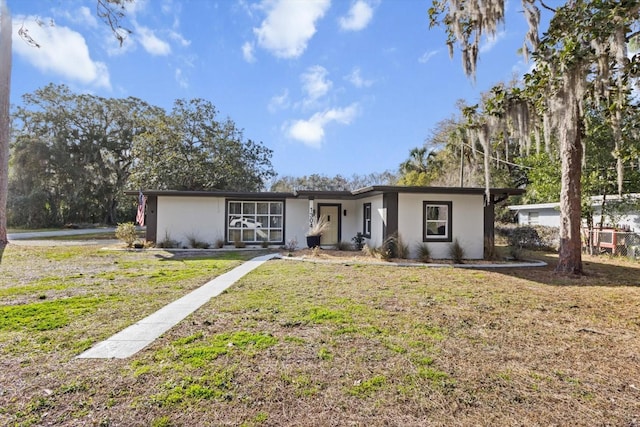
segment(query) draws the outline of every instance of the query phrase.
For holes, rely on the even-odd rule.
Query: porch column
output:
[[[157,243],[157,196],[153,195],[147,196],[146,209],[146,233],[145,240],[152,242]]]
[[[492,195],[489,200],[485,200],[484,213],[484,259],[488,258],[491,253],[493,253],[493,248],[495,244],[495,201]]]
[[[386,220],[383,226],[383,241],[388,237],[398,233],[398,195],[397,191],[392,193],[383,193],[383,208],[386,213]]]

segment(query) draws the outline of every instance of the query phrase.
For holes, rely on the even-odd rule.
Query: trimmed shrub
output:
[[[127,247],[131,248],[138,239],[137,232],[134,222],[119,223],[116,228],[115,233],[116,238],[124,242]]]
[[[429,247],[426,243],[422,243],[417,245],[416,250],[418,258],[421,262],[426,263],[431,261],[431,252]]]
[[[173,240],[170,236],[168,232],[165,232],[165,237],[162,241],[158,242],[156,246],[159,248],[180,248],[181,244],[181,242],[176,240]]]
[[[465,252],[463,246],[459,242],[457,238],[452,242],[449,248],[449,255],[453,262],[457,264],[461,264],[464,262]]]
[[[351,238],[354,243],[355,247],[356,250],[361,251],[363,248],[365,243],[365,239],[364,235],[360,232],[358,232],[355,237]]]
[[[496,237],[502,239],[508,246],[516,248],[516,250],[528,249],[533,250],[556,250],[559,246],[559,231],[557,227],[543,226],[522,226],[507,224],[501,224],[495,227]]]
[[[210,245],[210,244],[203,241],[201,241],[194,235],[188,235],[187,238],[190,247],[194,249],[209,249]]]

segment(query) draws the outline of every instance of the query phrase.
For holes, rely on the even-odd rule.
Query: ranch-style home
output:
[[[508,188],[491,189],[488,201],[484,188],[372,186],[352,191],[297,191],[289,193],[267,192],[142,190],[146,198],[146,239],[156,243],[170,239],[187,245],[190,238],[213,244],[221,240],[230,246],[240,241],[248,245],[259,245],[266,241],[271,246],[281,246],[297,240],[297,247],[306,247],[306,235],[309,228],[310,218],[324,216],[331,224],[321,238],[321,246],[329,247],[342,241],[350,242],[357,233],[362,233],[367,244],[374,247],[381,245],[387,237],[397,234],[416,256],[416,245],[424,243],[428,245],[433,258],[448,258],[450,244],[456,239],[463,247],[467,259],[483,259],[485,242],[492,243],[494,238],[494,206],[512,195],[520,195],[524,190]],[[138,195],[138,191],[127,191],[128,195]]]

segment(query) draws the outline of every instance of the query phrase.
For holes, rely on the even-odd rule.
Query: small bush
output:
[[[335,245],[335,249],[339,251],[350,251],[354,248],[353,247],[350,243],[342,241],[340,241]]]
[[[180,248],[181,246],[181,242],[173,239],[170,236],[168,232],[165,232],[165,237],[162,241],[158,242],[156,246],[159,248]]]
[[[358,232],[355,237],[352,238],[353,244],[354,242],[355,249],[359,251],[363,249],[364,245],[365,239],[364,235],[360,232]]]
[[[124,242],[128,248],[133,247],[133,244],[138,240],[137,231],[134,223],[130,222],[125,223],[121,223],[117,225],[115,233],[116,238]]]
[[[514,245],[510,245],[508,248],[508,253],[510,258],[514,260],[521,260],[523,257],[523,251],[522,247]]]
[[[393,235],[388,237],[384,240],[382,244],[377,250],[378,253],[382,259],[387,260],[397,257],[397,239]]]
[[[296,238],[292,238],[294,239],[290,239],[285,243],[284,248],[286,250],[290,252],[292,252],[296,250],[298,245],[298,242]]]
[[[365,256],[369,256],[379,258],[379,255],[377,250],[375,250],[377,249],[369,246],[370,245],[365,244],[362,249],[361,251]]]
[[[464,248],[462,246],[459,242],[457,238],[452,242],[449,248],[449,255],[453,262],[457,264],[462,264],[464,260],[465,254]]]
[[[408,258],[410,253],[409,246],[403,243],[399,235],[397,234],[393,234],[385,239],[381,247],[377,248],[376,251],[382,259],[387,260],[394,258],[399,258],[404,259]]]
[[[203,241],[201,241],[194,235],[188,235],[187,238],[190,247],[194,249],[207,249],[211,246],[209,244]]]
[[[431,261],[431,252],[429,247],[426,243],[422,243],[417,245],[417,250],[416,250],[419,261],[420,261],[424,263]]]
[[[410,256],[410,249],[408,244],[406,244],[398,238],[397,245],[397,257],[401,259],[408,259]]]

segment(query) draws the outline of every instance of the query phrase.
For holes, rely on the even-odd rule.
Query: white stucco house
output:
[[[553,203],[529,204],[507,206],[517,217],[517,223],[521,225],[537,225],[559,227],[560,223],[560,217],[559,202]],[[640,231],[640,210],[627,203],[623,209],[620,205],[621,198],[616,195],[610,195],[606,197],[605,206],[605,215],[603,223],[605,227],[623,229],[630,231]],[[603,196],[592,196],[591,200],[594,211],[593,224],[599,224],[602,216],[602,210]],[[627,202],[635,201],[640,204],[640,194],[627,194],[624,197]]]
[[[353,191],[298,191],[290,193],[260,192],[196,191],[142,190],[147,199],[146,224],[146,239],[157,243],[167,238],[187,243],[189,236],[194,236],[200,241],[212,243],[222,239],[228,246],[237,241],[257,245],[267,241],[269,245],[280,246],[296,240],[299,247],[306,247],[306,236],[311,216],[325,216],[330,223],[329,230],[322,235],[321,246],[330,246],[342,241],[350,242],[357,233],[363,233],[369,246],[380,246],[388,236],[396,234],[414,251],[417,244],[428,243],[433,258],[448,258],[450,244],[456,239],[464,248],[467,259],[483,259],[485,242],[494,242],[494,205],[513,195],[520,195],[524,191],[519,189],[490,189],[490,200],[486,200],[485,188],[404,187],[400,186],[372,186]],[[128,191],[129,195],[138,195],[138,191]]]

